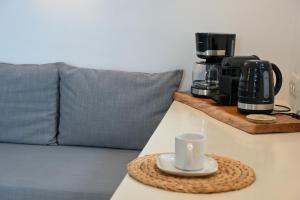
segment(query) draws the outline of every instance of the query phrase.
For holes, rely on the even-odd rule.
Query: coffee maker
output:
[[[221,62],[224,57],[229,57],[234,56],[235,40],[236,34],[206,33],[195,33],[196,41],[196,46],[197,56],[205,61],[196,62],[196,64],[193,70],[193,83],[191,87],[191,92],[193,96],[200,97],[211,97],[220,93],[219,82],[219,73]]]
[[[237,105],[238,99],[238,88],[241,71],[241,69],[245,61],[250,60],[259,60],[258,56],[234,56],[235,40],[236,34],[205,33],[196,33],[196,44],[197,56],[200,58],[205,59],[205,61],[197,62],[193,70],[193,83],[191,87],[191,92],[194,97],[202,97],[214,99],[217,104],[222,105]]]

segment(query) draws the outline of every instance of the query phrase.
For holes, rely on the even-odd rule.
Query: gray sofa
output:
[[[126,173],[126,166],[128,162],[136,157],[154,131],[172,102],[172,95],[178,89],[182,76],[182,70],[151,74],[143,73],[89,69],[70,66],[64,63],[55,63],[40,65],[17,65],[5,63],[0,63],[0,200],[92,200],[109,199]]]

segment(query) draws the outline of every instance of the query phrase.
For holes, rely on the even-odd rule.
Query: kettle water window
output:
[[[263,74],[263,81],[264,93],[263,95],[265,99],[269,98],[269,84],[270,86],[269,81],[269,73],[268,71],[264,71]]]

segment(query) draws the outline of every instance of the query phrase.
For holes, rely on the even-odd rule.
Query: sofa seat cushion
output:
[[[72,67],[65,64],[65,65],[59,68],[60,80],[60,117],[58,143],[64,145],[75,145],[90,146],[107,147],[129,149],[142,149],[158,125],[173,101],[173,94],[178,88],[183,74],[183,70],[177,70],[160,73],[147,73],[116,71]]]
[[[58,109],[58,74],[57,63],[38,65],[31,64],[17,65],[4,63],[0,63],[0,135],[0,142],[35,144],[54,144],[56,141]]]
[[[96,200],[109,199],[123,178],[126,173],[126,167],[127,163],[138,155],[139,151],[127,150],[122,150],[103,148],[76,147],[68,146],[45,146],[33,145],[11,144],[0,143],[0,192],[1,200],[71,200]]]

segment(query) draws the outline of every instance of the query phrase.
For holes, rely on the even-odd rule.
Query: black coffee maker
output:
[[[205,61],[196,62],[196,64],[193,70],[193,83],[191,87],[191,92],[193,96],[200,97],[210,97],[220,93],[219,83],[220,67],[222,59],[226,56],[228,57],[234,55],[235,39],[235,34],[206,33],[196,33],[196,46],[197,56]]]
[[[236,34],[204,33],[196,33],[196,44],[197,56],[206,60],[201,62],[197,62],[193,71],[193,83],[191,87],[191,92],[193,96],[211,98],[215,100],[218,105],[237,105],[238,97],[238,88],[241,71],[241,68],[246,60],[259,59],[257,56],[234,56],[235,40]]]

